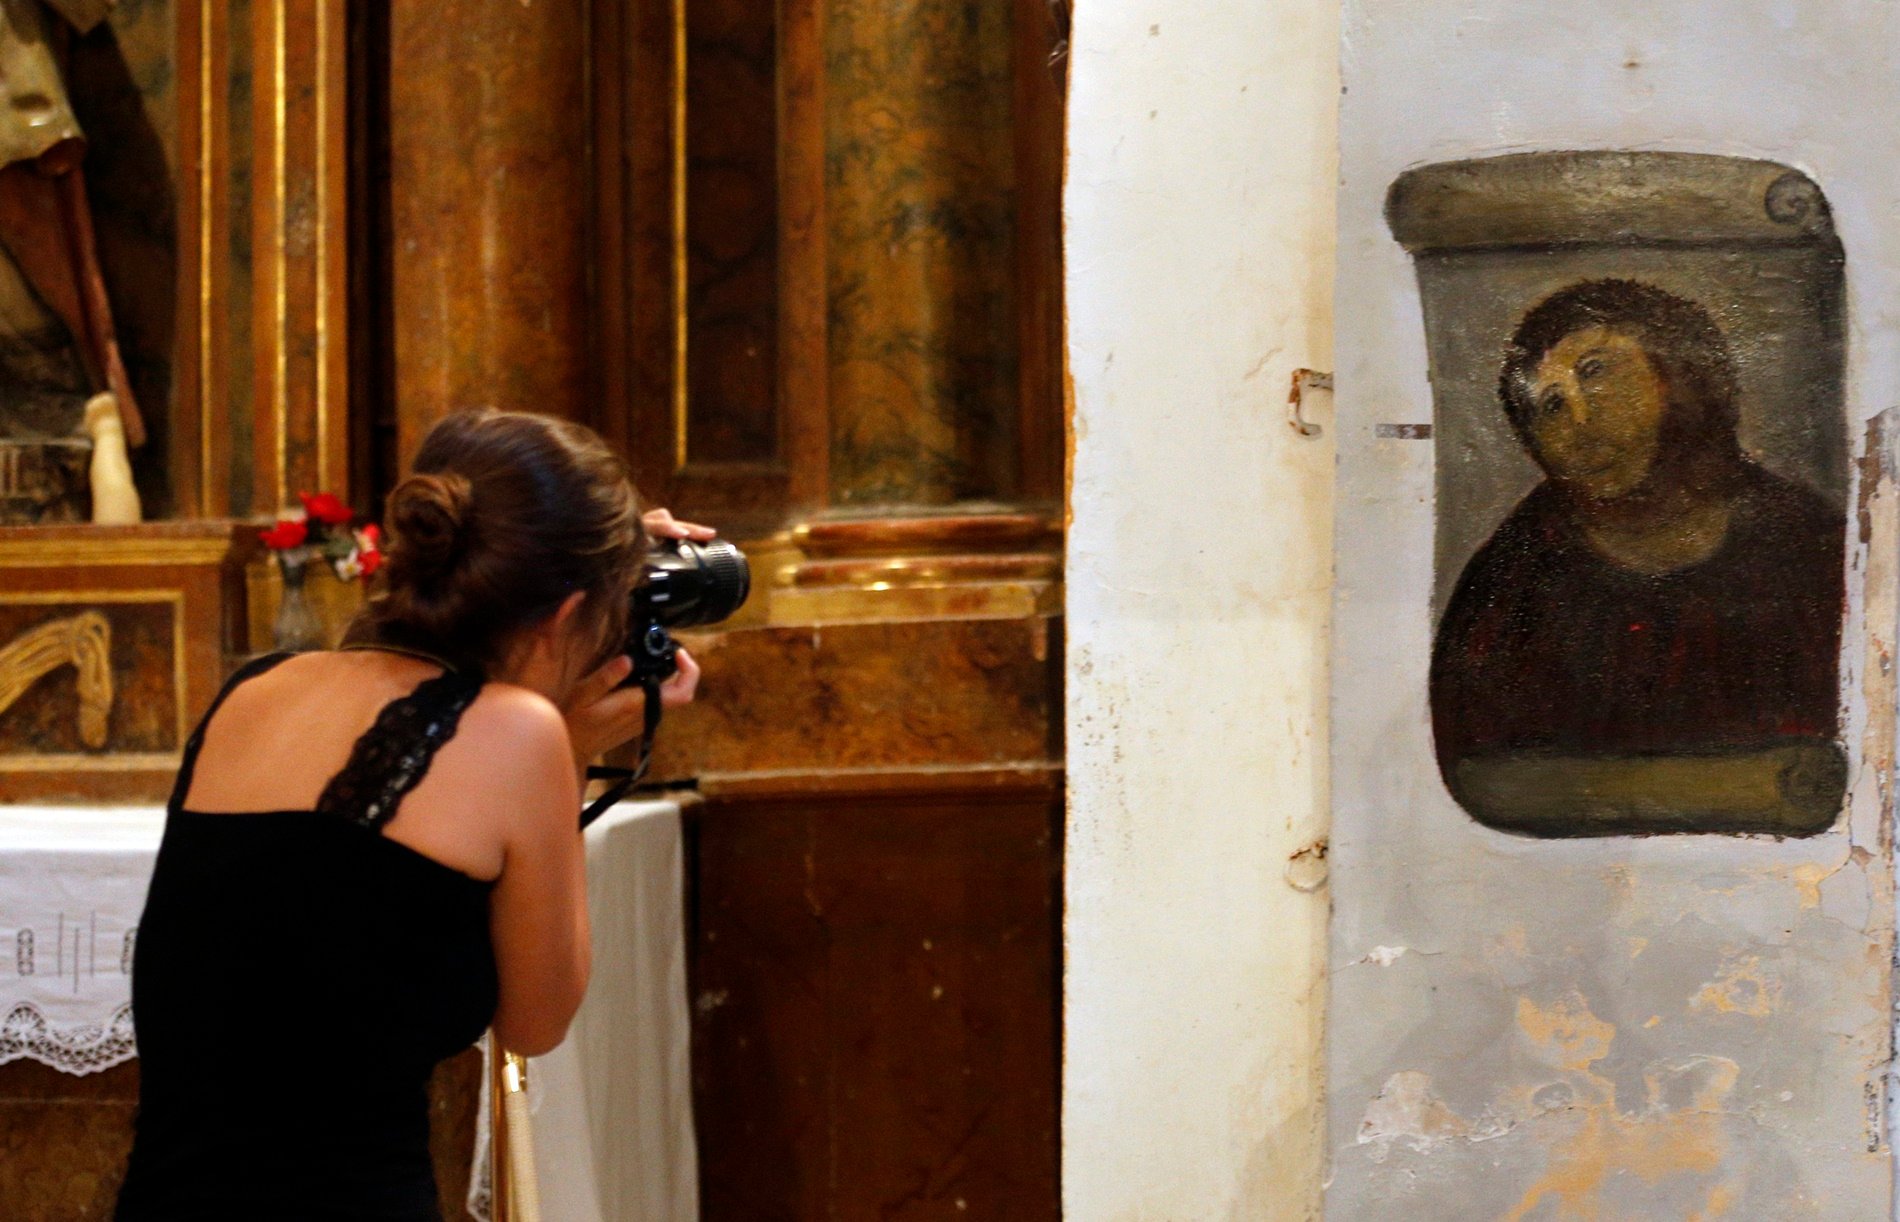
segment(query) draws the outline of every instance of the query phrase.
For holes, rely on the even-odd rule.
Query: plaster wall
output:
[[[1884,1116],[1893,917],[1887,795],[1892,753],[1892,487],[1875,417],[1900,402],[1900,231],[1893,205],[1900,196],[1900,7],[1877,0],[1606,0],[1590,5],[1521,4],[1521,0],[1346,0],[1338,245],[1338,542],[1332,687],[1333,831],[1329,1219],[1816,1218],[1855,1222],[1891,1216],[1891,1169]],[[1380,215],[1387,186],[1405,168],[1511,151],[1565,148],[1674,149],[1773,159],[1808,171],[1830,199],[1848,263],[1848,436],[1856,448],[1843,683],[1851,780],[1848,812],[1832,831],[1807,840],[1706,836],[1533,841],[1479,827],[1446,794],[1433,763],[1426,686],[1433,622],[1433,442],[1377,425],[1431,422],[1424,333],[1413,266]]]
[[[1333,455],[1326,393],[1307,397],[1326,434],[1304,438],[1288,424],[1288,386],[1296,368],[1330,369],[1338,0],[1197,4],[1088,0],[1075,6],[1066,212],[1074,450],[1067,579],[1069,791],[1063,1177],[1065,1216],[1075,1222],[1316,1218],[1321,1170],[1319,1047],[1325,918],[1325,661]]]

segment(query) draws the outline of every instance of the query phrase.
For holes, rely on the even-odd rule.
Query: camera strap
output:
[[[612,782],[601,795],[585,807],[580,817],[580,828],[585,829],[619,801],[643,778],[649,767],[656,733],[664,711],[659,690],[661,680],[656,676],[648,676],[641,682],[644,693],[644,726],[635,766],[631,769],[605,766],[589,766],[586,776],[590,780],[607,780]]]

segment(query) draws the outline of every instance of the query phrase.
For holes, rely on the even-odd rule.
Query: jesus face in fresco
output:
[[[1614,501],[1641,488],[1654,467],[1667,408],[1667,385],[1639,339],[1625,332],[1604,326],[1590,326],[1571,332],[1554,345],[1530,371],[1524,429],[1537,462],[1554,481],[1592,501]]]

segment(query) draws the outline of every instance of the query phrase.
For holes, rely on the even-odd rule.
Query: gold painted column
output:
[[[826,185],[831,503],[838,507],[881,505],[935,506],[970,500],[1009,499],[1017,485],[1017,333],[1014,300],[1013,6],[974,0],[831,0],[825,12]]]
[[[584,67],[587,5],[565,0],[393,0],[391,6],[390,175],[395,345],[394,384],[400,462],[406,465],[427,426],[449,410],[485,405],[580,416],[586,378],[587,115]]]

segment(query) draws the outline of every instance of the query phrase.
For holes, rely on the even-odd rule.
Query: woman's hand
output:
[[[675,673],[662,683],[659,688],[662,706],[666,708],[681,707],[694,701],[701,674],[699,663],[682,647],[676,651],[675,659],[678,668]]]
[[[717,531],[713,528],[698,524],[679,521],[666,508],[657,508],[644,513],[642,520],[648,534],[653,537],[689,540],[701,542],[714,538]]]
[[[619,654],[578,683],[562,710],[577,764],[582,765],[637,737],[644,730],[645,692],[640,686],[621,687],[633,667],[632,658]],[[696,661],[683,647],[676,653],[677,671],[659,687],[662,707],[680,707],[693,701],[702,671]]]

